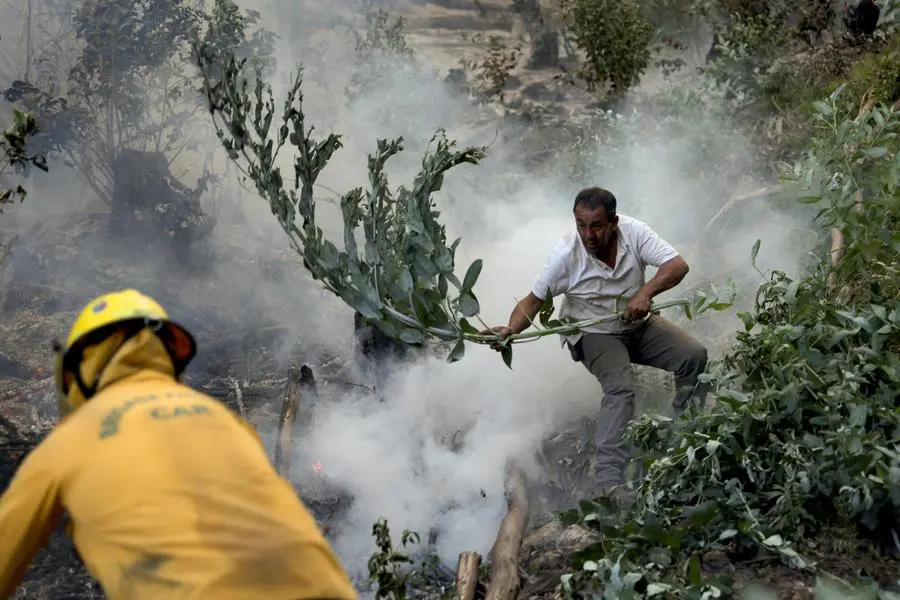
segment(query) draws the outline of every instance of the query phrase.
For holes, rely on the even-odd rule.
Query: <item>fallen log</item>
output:
[[[465,551],[459,554],[457,571],[456,586],[457,592],[459,596],[459,600],[473,600],[475,595],[478,583],[478,573],[482,558],[477,552]]]
[[[292,438],[294,419],[298,409],[300,398],[301,370],[295,361],[291,361],[288,372],[288,376],[281,413],[278,425],[274,455],[274,465],[279,474],[286,479],[290,479]]]
[[[507,463],[504,488],[508,506],[507,513],[501,522],[495,542],[489,554],[489,581],[484,600],[515,600],[521,585],[518,567],[518,556],[530,516],[530,500],[524,470],[513,461]]]

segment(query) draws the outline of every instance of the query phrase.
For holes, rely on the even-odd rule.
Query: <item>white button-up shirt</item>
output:
[[[554,318],[593,319],[621,312],[628,302],[645,283],[645,269],[647,265],[657,267],[678,256],[678,252],[642,221],[619,214],[617,241],[618,245],[615,266],[611,268],[588,252],[575,231],[565,235],[552,250],[541,273],[537,277],[531,293],[543,301],[549,293],[552,297],[563,295],[563,299]],[[600,333],[624,333],[637,325],[615,320],[589,327],[584,331]],[[576,343],[582,334],[578,333],[571,336],[562,336],[564,342]]]

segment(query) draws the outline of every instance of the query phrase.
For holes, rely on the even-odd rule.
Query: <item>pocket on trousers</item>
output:
[[[584,356],[582,344],[582,339],[580,338],[574,345],[567,341],[566,343],[571,355],[572,360],[575,362],[583,362]]]

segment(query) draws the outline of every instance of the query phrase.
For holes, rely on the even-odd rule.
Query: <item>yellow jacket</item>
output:
[[[65,419],[26,458],[0,500],[0,600],[11,596],[35,553],[43,546],[64,510],[69,513],[74,543],[91,574],[100,582],[110,600],[179,599],[203,600],[256,599],[266,600],[327,599],[356,599],[356,592],[326,540],[288,482],[275,472],[254,429],[218,401],[176,381],[164,345],[146,329],[116,350],[93,353],[113,358],[102,372],[98,393]],[[81,370],[91,369],[88,355]]]

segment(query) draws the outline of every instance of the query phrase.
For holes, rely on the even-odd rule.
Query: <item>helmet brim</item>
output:
[[[163,342],[167,349],[173,362],[175,369],[175,375],[179,376],[195,356],[197,349],[197,344],[195,339],[191,333],[185,328],[179,324],[172,321],[164,321],[157,334]]]

